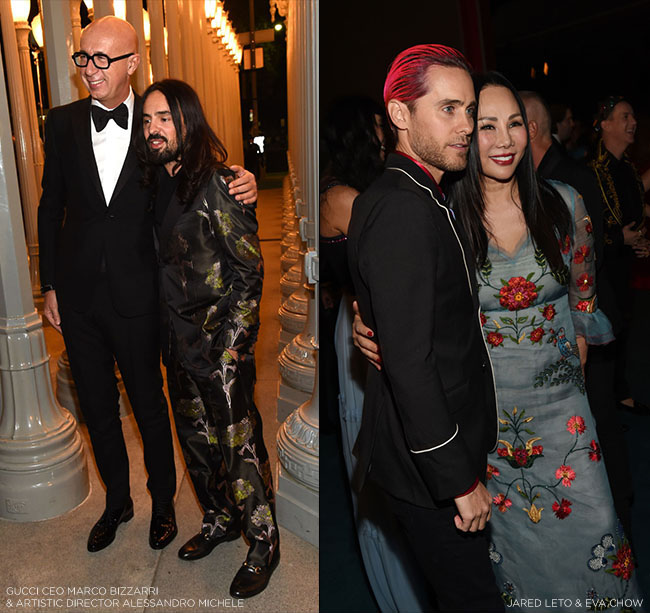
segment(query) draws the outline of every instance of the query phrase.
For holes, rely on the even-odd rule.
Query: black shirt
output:
[[[154,223],[157,237],[159,236],[161,227],[168,207],[179,183],[179,174],[171,177],[163,166],[159,173],[156,197],[154,208]]]

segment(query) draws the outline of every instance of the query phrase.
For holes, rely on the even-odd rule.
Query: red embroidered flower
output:
[[[580,416],[572,416],[567,423],[567,429],[570,433],[575,434],[576,432],[580,434],[584,433],[586,429],[584,419]]]
[[[584,300],[583,301],[579,301],[576,305],[576,310],[584,312],[588,311],[590,305],[590,301]]]
[[[612,567],[613,573],[618,577],[622,577],[624,580],[629,581],[632,575],[634,565],[630,546],[627,543],[621,546],[620,546],[616,554],[616,561],[613,562]]]
[[[566,487],[571,487],[571,481],[575,480],[576,474],[575,472],[570,466],[562,465],[555,471],[555,477],[562,480],[562,485]]]
[[[577,286],[579,291],[588,291],[588,289],[592,287],[593,283],[593,276],[586,274],[588,273],[584,273],[580,275],[576,281]]]
[[[484,326],[487,321],[487,317],[481,311],[480,316],[481,327],[482,326]]]
[[[502,492],[493,498],[493,502],[498,508],[499,512],[505,513],[512,504],[512,502],[509,498],[505,498],[505,496]]]
[[[527,465],[528,459],[528,454],[526,450],[520,447],[519,447],[514,450],[513,454],[514,458],[518,465],[523,466]]]
[[[525,309],[538,297],[536,285],[522,277],[512,277],[500,290],[500,302],[501,306],[506,307],[510,310]]]
[[[499,476],[500,472],[498,468],[488,463],[487,465],[487,469],[486,476],[488,480],[492,478],[494,476]]]
[[[543,317],[547,320],[550,321],[554,318],[556,314],[556,310],[554,304],[550,304],[545,306],[542,312]]]
[[[590,444],[591,450],[589,452],[589,456],[590,460],[596,462],[600,461],[601,457],[601,450],[599,444],[593,439]]]
[[[531,454],[532,456],[541,455],[543,452],[543,446],[539,445],[535,445],[532,447]]]
[[[505,447],[501,447],[497,449],[497,454],[501,457],[507,457],[508,455],[508,449]]]
[[[540,327],[535,329],[531,332],[529,337],[532,343],[541,343],[542,339],[543,335],[544,337],[545,332],[543,328]]]
[[[552,508],[555,514],[558,519],[564,519],[572,512],[571,508],[572,502],[564,498],[562,498],[560,503],[556,502],[553,503]]]
[[[575,250],[574,256],[574,262],[578,264],[583,263],[585,259],[589,256],[590,252],[590,247],[584,245]]]
[[[502,344],[503,342],[503,337],[500,333],[496,332],[489,332],[486,339],[488,343],[494,347],[496,347]]]
[[[569,253],[570,249],[570,238],[567,234],[567,236],[565,236],[564,240],[559,240],[559,245],[562,253],[565,254]]]
[[[592,233],[593,229],[591,222],[588,222],[585,227],[585,231],[588,233]]]

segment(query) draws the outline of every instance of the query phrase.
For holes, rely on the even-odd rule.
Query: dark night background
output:
[[[518,89],[538,90],[549,102],[570,102],[576,116],[590,123],[598,100],[612,93],[628,96],[639,117],[636,156],[643,165],[650,164],[650,137],[648,133],[650,106],[650,1],[568,0],[564,1],[478,0],[459,0],[452,2],[413,0],[376,0],[370,3],[341,0],[320,1],[320,81],[321,115],[335,97],[346,94],[367,94],[381,102],[383,83],[388,66],[398,52],[412,45],[423,43],[441,43],[456,47],[466,54],[476,69],[497,69],[509,78]],[[549,65],[549,76],[542,75],[544,61]],[[533,66],[537,72],[534,80],[530,75]],[[479,53],[481,40],[484,53]]]

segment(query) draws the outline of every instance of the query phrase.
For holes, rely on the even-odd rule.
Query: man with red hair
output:
[[[385,106],[397,142],[396,151],[387,157],[385,172],[354,202],[348,240],[350,266],[362,319],[375,333],[374,339],[381,347],[381,369],[369,370],[361,429],[355,449],[358,459],[357,488],[369,479],[381,486],[431,587],[435,590],[440,611],[504,611],[491,568],[484,529],[491,513],[491,499],[484,485],[487,452],[497,444],[496,402],[490,363],[481,332],[473,259],[467,241],[439,185],[444,172],[464,170],[477,106],[468,62],[457,50],[440,45],[417,45],[399,54],[391,66],[384,87]]]

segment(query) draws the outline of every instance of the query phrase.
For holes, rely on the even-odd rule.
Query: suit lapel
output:
[[[75,140],[76,140],[79,152],[77,163],[79,176],[85,176],[90,178],[91,182],[95,188],[99,197],[98,203],[105,208],[106,204],[102,188],[92,144],[90,109],[91,103],[91,97],[85,99],[84,111],[81,120],[75,118],[71,121]]]
[[[109,208],[113,205],[120,193],[138,166],[137,156],[135,146],[135,139],[137,135],[137,130],[142,129],[142,124],[140,104],[140,97],[135,95],[134,106],[134,114],[131,129],[131,137],[128,151],[109,204]]]
[[[109,204],[109,208],[113,206],[121,191],[137,168],[138,164],[137,156],[135,150],[133,139],[129,146],[126,157],[119,176]]]

